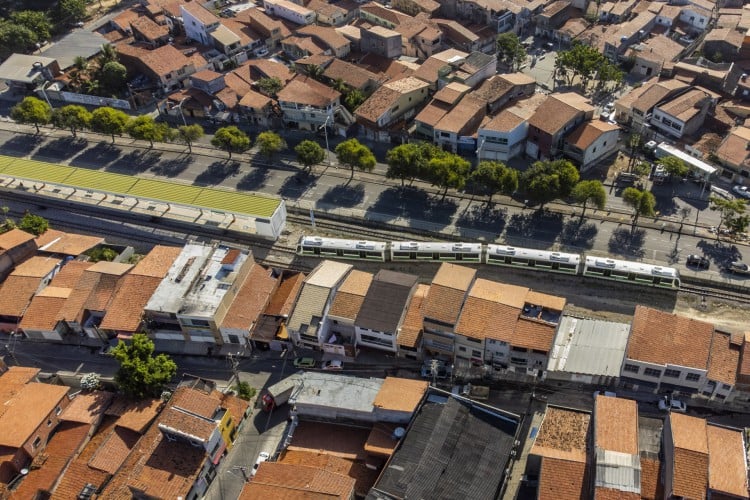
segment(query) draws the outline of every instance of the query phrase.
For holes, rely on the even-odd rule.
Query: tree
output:
[[[641,215],[649,216],[653,216],[655,212],[656,201],[654,195],[650,192],[632,187],[628,187],[623,192],[622,198],[624,202],[633,208],[633,214],[631,230],[635,228],[638,220]]]
[[[521,184],[524,191],[530,199],[540,203],[540,210],[547,203],[558,198],[566,198],[571,194],[572,190],[579,180],[579,173],[575,166],[567,160],[555,160],[553,161],[537,161],[528,169],[524,172],[521,178]]]
[[[181,141],[188,145],[189,152],[192,153],[192,143],[203,137],[204,133],[203,129],[200,125],[196,124],[190,125],[185,125],[178,127],[178,136]]]
[[[508,32],[498,35],[496,40],[497,60],[513,70],[526,60],[527,54],[518,36],[512,32]]]
[[[340,163],[349,167],[351,171],[349,182],[353,179],[354,173],[354,169],[356,168],[362,171],[371,171],[374,169],[376,162],[375,156],[368,147],[362,144],[357,139],[353,138],[342,142],[335,148],[335,152]]]
[[[286,149],[287,145],[286,141],[282,137],[275,133],[270,131],[265,131],[260,133],[256,139],[256,146],[258,147],[261,154],[267,157],[269,164],[272,160],[274,155]]]
[[[26,97],[18,104],[11,109],[11,118],[15,121],[21,123],[30,123],[35,125],[37,133],[40,133],[40,124],[46,124],[50,122],[52,115],[52,109],[46,102],[32,96]]]
[[[58,15],[61,23],[66,23],[70,24],[84,20],[86,16],[86,0],[59,0],[57,7]]]
[[[742,199],[736,199],[728,200],[715,196],[709,196],[709,207],[711,211],[719,212],[720,217],[720,221],[716,231],[718,241],[722,226],[727,226],[730,230],[741,229],[734,232],[743,232],[747,225],[744,214],[746,209],[746,200]]]
[[[4,59],[14,53],[25,53],[32,49],[38,41],[37,35],[27,27],[19,25],[6,20],[0,21],[0,56]]]
[[[567,85],[573,85],[574,81],[579,78],[584,92],[590,81],[596,78],[599,82],[622,81],[622,73],[607,60],[596,48],[575,40],[572,46],[569,50],[558,52],[555,67],[556,74],[561,75],[567,80]]]
[[[657,164],[662,166],[666,172],[673,176],[673,178],[676,177],[682,178],[687,174],[689,169],[683,160],[674,156],[666,156],[657,160]]]
[[[100,52],[97,58],[98,67],[103,68],[107,63],[112,62],[118,62],[118,54],[116,48],[112,44],[106,43],[101,46]]]
[[[294,149],[296,153],[298,162],[303,165],[308,172],[312,174],[312,167],[322,162],[326,156],[325,150],[316,142],[309,140],[302,140]]]
[[[96,373],[92,372],[86,374],[81,377],[80,384],[81,389],[85,391],[91,391],[95,390],[99,387],[100,383],[100,376]]]
[[[92,112],[90,127],[95,131],[104,134],[111,135],[113,145],[115,141],[115,134],[120,135],[126,131],[130,118],[127,114],[120,110],[105,106],[98,108]]]
[[[320,81],[323,75],[324,70],[321,66],[314,64],[307,66],[307,75],[316,80]]]
[[[504,163],[495,161],[483,161],[478,164],[476,169],[470,174],[469,178],[477,187],[481,187],[488,195],[487,206],[491,205],[493,196],[498,193],[509,195],[518,189],[519,178],[517,170],[507,167]]]
[[[78,91],[82,90],[84,78],[88,78],[89,62],[84,56],[76,56],[74,59],[72,68],[70,72],[71,82],[72,86]]]
[[[640,134],[636,133],[632,133],[629,137],[628,141],[628,145],[630,149],[630,153],[628,165],[629,171],[637,161],[637,152],[641,145],[642,138]]]
[[[52,123],[59,128],[66,128],[70,130],[74,138],[77,137],[77,130],[81,130],[87,127],[91,121],[92,115],[87,109],[79,105],[68,105],[55,109],[52,114]]]
[[[41,216],[35,215],[27,211],[18,223],[18,228],[35,235],[38,236],[45,233],[49,228],[49,221]]]
[[[130,121],[127,125],[126,130],[131,137],[137,140],[148,140],[152,149],[155,141],[165,141],[170,135],[169,127],[164,123],[158,123],[149,115],[141,115]]]
[[[233,153],[242,153],[250,148],[250,138],[242,131],[235,126],[227,126],[218,129],[211,140],[211,144],[218,148],[228,152],[229,156],[230,160]]]
[[[388,167],[386,174],[386,178],[393,179],[400,179],[403,188],[406,179],[413,179],[420,176],[420,174],[426,165],[425,156],[425,150],[420,144],[410,143],[406,143],[395,147],[389,150],[386,155],[386,160]]]
[[[39,42],[49,40],[51,36],[52,24],[47,14],[41,11],[27,10],[22,10],[24,11],[13,12],[10,16],[11,21],[17,25],[24,27],[28,29],[35,34]]]
[[[110,247],[106,246],[98,246],[93,249],[87,252],[86,254],[91,262],[96,262],[103,261],[112,262],[118,255],[117,251]]]
[[[154,355],[154,344],[144,333],[138,333],[133,336],[130,344],[120,341],[116,347],[111,350],[111,353],[121,366],[115,375],[115,382],[124,393],[134,398],[139,399],[150,397],[157,397],[176,373],[178,367],[171,358],[164,354]]]
[[[587,205],[590,202],[594,204],[598,209],[603,209],[606,205],[606,201],[607,197],[606,192],[601,182],[597,180],[586,180],[578,183],[573,189],[571,193],[572,197],[577,203],[582,204],[581,221],[583,220]]]
[[[265,77],[259,79],[256,83],[259,90],[265,94],[271,97],[276,97],[277,93],[282,89],[284,85],[280,79],[276,77]]]
[[[451,153],[446,153],[432,158],[428,163],[422,175],[424,179],[433,185],[443,189],[442,200],[446,197],[449,188],[460,190],[464,187],[471,166],[469,162],[458,155]]]
[[[366,99],[366,97],[359,89],[353,89],[347,93],[344,98],[344,105],[350,112],[354,112]]]
[[[109,61],[103,66],[97,74],[99,82],[103,92],[109,94],[118,94],[125,86],[127,79],[127,70],[124,65],[116,61]]]

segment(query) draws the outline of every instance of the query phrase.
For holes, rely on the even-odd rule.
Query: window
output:
[[[52,424],[52,420],[50,419],[48,419],[47,424],[47,425],[49,428]]]
[[[595,153],[597,149],[597,147],[594,147],[592,151],[592,153]]]
[[[731,386],[727,384],[722,384],[722,389],[725,390],[731,390]]]
[[[229,343],[235,344],[239,344],[240,343],[239,338],[237,335],[234,335],[230,334],[229,336],[228,334]]]
[[[700,375],[693,373],[688,373],[686,376],[686,380],[692,382],[696,382],[700,379]]]
[[[35,450],[41,443],[41,441],[42,441],[40,436],[37,436],[33,443],[32,442],[32,446]]]
[[[666,369],[664,375],[666,376],[664,377],[679,378],[681,374],[682,373],[678,370],[670,369]]]
[[[482,356],[482,355],[481,351],[473,350],[472,349],[472,354],[471,352],[472,357],[481,358]]]
[[[646,368],[644,371],[644,375],[646,376],[653,377],[660,377],[661,375],[661,370],[654,369],[650,368]]]
[[[208,327],[210,325],[208,321],[206,320],[194,319],[190,319],[188,322],[194,326],[204,327]]]
[[[458,349],[460,352],[465,352],[467,351],[466,347],[462,346],[459,346]]]
[[[59,406],[57,406],[55,410],[55,414],[59,416],[61,414],[62,410],[63,409]]]
[[[637,365],[629,364],[625,364],[624,367],[624,371],[626,372],[635,373],[635,374],[639,373],[639,368]]]

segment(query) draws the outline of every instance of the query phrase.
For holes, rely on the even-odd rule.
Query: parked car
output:
[[[314,368],[316,364],[315,359],[311,357],[298,357],[294,359],[293,364],[295,368]]]
[[[676,412],[681,413],[685,413],[687,409],[687,406],[685,402],[675,399],[661,399],[658,403],[659,410],[664,411]]]
[[[709,261],[706,257],[698,255],[692,254],[687,257],[686,265],[695,267],[699,269],[708,269],[710,265]]]
[[[750,199],[750,191],[747,186],[735,185],[732,189],[733,192],[741,197],[748,199]]]
[[[750,266],[744,262],[736,261],[729,264],[726,270],[739,274],[746,274],[746,275],[750,274]]]
[[[264,451],[259,453],[259,455],[250,473],[250,476],[253,477],[255,476],[260,465],[262,463],[266,461],[270,458],[270,454]]]
[[[615,103],[613,102],[609,102],[603,108],[606,113],[611,113],[613,112],[615,107]]]
[[[343,370],[343,363],[341,360],[333,359],[325,361],[321,364],[321,369],[326,370],[334,371],[335,370]]]

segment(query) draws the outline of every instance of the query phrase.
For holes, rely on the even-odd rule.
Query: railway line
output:
[[[750,304],[750,294],[748,293],[737,292],[716,288],[683,284],[680,291],[685,293],[699,296],[703,298],[710,297],[719,299],[732,301],[745,304]]]

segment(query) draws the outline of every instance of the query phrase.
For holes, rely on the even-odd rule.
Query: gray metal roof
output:
[[[640,493],[641,476],[640,455],[634,455],[597,448],[595,453],[596,468],[595,487],[600,487],[614,489],[625,492]]]
[[[421,407],[411,424],[406,435],[367,497],[371,500],[404,498],[427,499],[492,499],[496,497],[504,481],[504,472],[508,464],[513,446],[517,423],[487,409],[448,397],[444,403],[431,398]]]
[[[547,367],[547,371],[561,371],[573,373],[594,375],[619,376],[622,362],[624,357],[630,330],[630,324],[591,319],[578,318],[565,315],[561,319]]]
[[[369,288],[355,322],[356,326],[380,332],[395,333],[404,314],[410,294],[418,281],[418,276],[385,270],[380,270],[374,278]]]
[[[300,384],[293,393],[290,402],[299,406],[308,405],[326,408],[332,408],[350,410],[367,413],[374,411],[373,403],[385,379],[371,378],[361,378],[336,374],[317,372],[306,372],[302,375]]]
[[[14,53],[0,65],[0,79],[25,83],[34,83],[42,74],[42,68],[37,68],[33,65],[38,62],[44,67],[54,63],[55,58],[45,57],[37,55],[27,55]]]
[[[79,56],[89,59],[93,57],[99,53],[102,45],[109,43],[103,36],[98,33],[84,30],[75,30],[60,39],[59,41],[45,47],[42,51],[43,55],[57,60],[61,70],[64,70],[72,66],[75,58]]]

